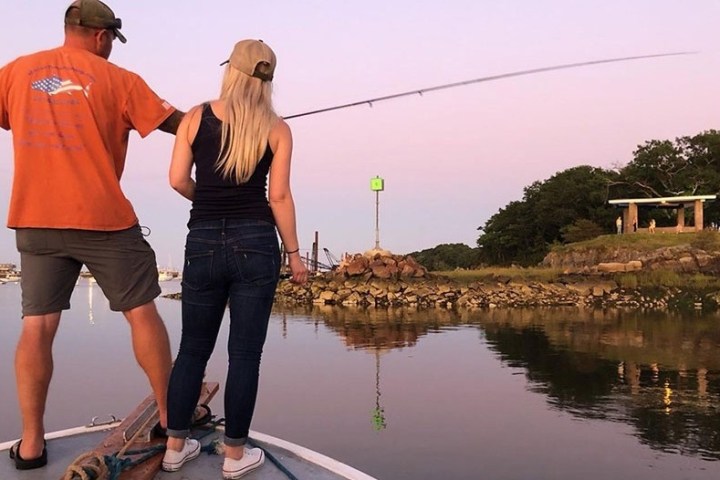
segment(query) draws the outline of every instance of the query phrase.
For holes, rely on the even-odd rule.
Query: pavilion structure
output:
[[[638,222],[638,205],[646,207],[669,209],[674,209],[677,213],[677,223],[675,227],[657,228],[657,231],[670,231],[678,233],[683,232],[697,232],[703,230],[703,210],[705,201],[712,201],[716,199],[716,195],[695,195],[691,196],[683,196],[652,198],[620,199],[609,200],[608,203],[622,208],[623,233],[632,233],[636,231],[647,231],[646,227],[641,228]],[[694,226],[686,226],[685,221],[685,208],[693,208]]]

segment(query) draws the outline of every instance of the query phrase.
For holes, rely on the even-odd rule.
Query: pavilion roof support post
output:
[[[682,232],[684,228],[685,224],[685,212],[684,205],[681,204],[678,208],[677,211],[677,231]]]
[[[633,233],[637,233],[638,221],[638,204],[633,202],[628,204],[628,221],[627,223],[626,232]]]
[[[697,232],[702,231],[704,228],[703,207],[704,207],[702,200],[696,200],[694,203],[694,208],[695,230]]]
[[[622,222],[623,220],[622,229],[622,233],[624,234],[629,232],[630,218],[629,207],[623,207],[622,212]]]

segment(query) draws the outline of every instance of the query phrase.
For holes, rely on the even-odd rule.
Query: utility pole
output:
[[[318,273],[318,253],[319,239],[319,235],[317,231],[315,231],[314,241],[312,245],[312,265],[311,269],[312,273]]]
[[[375,249],[378,250],[380,249],[379,231],[379,193],[384,190],[384,180],[378,176],[372,178],[370,184],[371,190],[375,192],[376,196],[376,208],[375,231]]]

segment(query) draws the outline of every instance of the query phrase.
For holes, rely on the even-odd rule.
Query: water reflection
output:
[[[381,394],[380,383],[380,357],[382,353],[379,349],[375,349],[376,376],[375,383],[376,400],[375,407],[372,412],[373,429],[377,431],[383,430],[388,427],[384,409],[380,403]]]
[[[458,325],[457,317],[450,312],[445,315],[431,316],[417,310],[400,308],[396,309],[341,308],[323,305],[317,306],[279,307],[278,313],[282,316],[283,336],[287,336],[287,314],[312,319],[316,327],[321,323],[328,327],[342,338],[347,347],[367,351],[375,356],[375,405],[371,413],[373,429],[378,432],[387,428],[387,418],[381,403],[381,357],[391,349],[414,346],[420,337],[432,331],[438,331],[453,322]]]
[[[553,406],[583,417],[598,418],[625,422],[633,425],[642,442],[654,448],[717,460],[720,456],[719,418],[720,394],[717,317],[684,318],[680,316],[618,312],[579,312],[565,313],[538,311],[494,312],[484,317],[482,327],[490,344],[503,360],[511,365],[523,367],[533,389],[546,395]]]
[[[523,370],[531,390],[545,395],[551,406],[579,417],[619,422],[631,425],[640,441],[654,449],[715,460],[720,459],[720,336],[718,315],[708,316],[637,312],[545,309],[473,311],[457,312],[441,310],[421,311],[410,309],[372,309],[314,306],[291,309],[292,313],[320,322],[337,334],[348,348],[366,350],[376,356],[377,403],[372,418],[377,429],[384,428],[386,420],[380,403],[381,357],[384,352],[414,346],[430,333],[468,325],[478,327],[482,337],[505,365]]]
[[[431,312],[410,308],[382,309],[355,307],[320,306],[276,307],[279,312],[289,313],[295,316],[305,316],[312,319],[316,324],[320,322],[340,336],[343,340],[346,346],[354,349],[388,351],[392,349],[415,346],[420,338],[428,334],[469,323],[458,316],[456,312],[438,309]]]

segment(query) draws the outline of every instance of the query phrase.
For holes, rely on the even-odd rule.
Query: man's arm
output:
[[[186,113],[179,110],[175,110],[171,115],[158,126],[158,130],[175,135],[176,134],[181,121]]]
[[[8,109],[7,98],[9,86],[9,66],[0,67],[0,128],[6,130],[10,130],[9,112]]]

